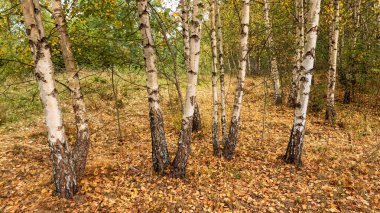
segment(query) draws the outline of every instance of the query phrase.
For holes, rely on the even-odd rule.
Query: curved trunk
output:
[[[239,72],[237,81],[237,85],[235,93],[233,113],[232,115],[230,128],[228,138],[225,146],[223,152],[223,156],[228,160],[232,159],[236,146],[238,134],[239,121],[243,98],[243,91],[246,71],[248,48],[249,20],[249,16],[250,0],[242,0],[242,7],[241,30],[241,36],[240,43],[241,41],[240,51],[241,51],[239,67]]]
[[[193,13],[192,15],[193,19],[191,23],[190,44],[190,68],[187,73],[187,85],[185,106],[182,120],[182,124],[179,137],[177,153],[175,158],[173,162],[172,175],[174,177],[182,178],[185,177],[187,163],[190,153],[190,147],[192,127],[193,125],[194,110],[196,103],[196,89],[198,73],[199,64],[200,48],[200,28],[201,22],[199,19],[199,9],[202,5],[199,0],[193,0]]]
[[[310,90],[312,78],[312,72],[314,68],[315,56],[315,52],[317,39],[317,35],[319,20],[320,6],[321,0],[310,0],[310,20],[307,32],[307,41],[305,50],[305,54],[302,61],[301,70],[299,78],[299,90],[297,95],[297,99],[294,117],[294,122],[293,127],[291,131],[290,138],[286,153],[283,158],[286,163],[291,163],[301,165],[301,157],[304,139],[305,132],[306,116]]]
[[[140,24],[139,28],[142,36],[144,51],[145,62],[147,78],[147,87],[149,106],[149,112],[151,133],[152,143],[152,157],[153,167],[155,172],[162,173],[167,167],[170,161],[166,143],[162,113],[160,106],[160,99],[158,82],[157,78],[156,57],[155,52],[154,43],[151,32],[148,4],[147,0],[137,0],[138,12],[139,12]]]
[[[34,62],[35,69],[34,69],[36,78],[39,85],[40,95],[43,104],[46,124],[48,132],[48,139],[51,152],[51,156],[53,169],[53,180],[55,188],[54,193],[58,196],[68,198],[72,198],[77,191],[77,184],[72,161],[70,154],[69,145],[65,133],[61,111],[59,105],[57,91],[55,87],[53,62],[51,60],[51,55],[50,46],[45,35],[44,29],[42,21],[39,1],[35,0],[21,0],[26,30]]]
[[[215,0],[211,2],[210,12],[211,26],[211,37],[212,59],[212,92],[213,102],[212,123],[212,135],[213,153],[215,156],[219,156],[219,134],[218,113],[218,97],[217,76],[217,49],[216,32],[216,28],[215,24],[216,20],[215,15]]]
[[[226,115],[226,106],[225,95],[226,97],[225,90],[225,82],[224,77],[225,79],[224,60],[223,39],[222,29],[222,25],[220,13],[220,1],[216,0],[216,11],[217,31],[217,41],[219,52],[218,56],[219,60],[220,78],[221,101],[221,116],[222,136],[222,144],[224,144],[227,139],[227,134]]]
[[[297,24],[296,33],[297,39],[297,43],[296,56],[295,65],[292,72],[292,79],[291,88],[288,99],[288,106],[291,107],[295,107],[298,89],[298,84],[299,78],[298,80],[301,65],[304,51],[304,42],[305,44],[304,37],[304,11],[303,0],[296,0],[296,6]]]
[[[339,30],[339,0],[333,0],[334,11],[334,15],[332,23],[331,31],[330,46],[329,55],[330,53],[329,60],[329,69],[328,86],[326,106],[326,113],[325,118],[332,126],[335,122],[335,116],[336,114],[334,108],[334,104],[335,100],[334,100],[336,80],[337,59],[338,53]]]
[[[278,105],[282,104],[282,92],[279,73],[278,68],[277,58],[276,58],[274,49],[273,40],[273,35],[272,37],[273,31],[272,26],[269,15],[269,5],[267,1],[268,0],[264,0],[264,20],[266,28],[266,32],[268,37],[268,49],[269,47],[271,62],[270,60],[271,68],[271,75],[273,82],[274,86],[275,98],[275,104]]]
[[[55,22],[58,33],[65,66],[67,72],[67,76],[72,99],[72,103],[75,115],[76,127],[76,142],[74,145],[72,153],[75,171],[77,176],[78,182],[85,171],[85,169],[87,158],[90,142],[90,136],[84,100],[82,95],[80,89],[79,71],[77,69],[75,59],[72,50],[72,45],[67,32],[65,16],[62,10],[61,0],[51,0]]]

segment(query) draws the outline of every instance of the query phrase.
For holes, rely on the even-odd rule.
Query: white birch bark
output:
[[[227,134],[226,113],[226,106],[225,95],[226,97],[225,90],[225,77],[224,56],[223,41],[222,24],[220,12],[220,0],[216,0],[216,11],[217,31],[217,43],[219,52],[218,53],[219,64],[220,74],[220,80],[221,100],[221,116],[222,136],[222,144],[224,145],[226,140],[227,140],[228,135]]]
[[[198,74],[199,63],[200,49],[200,41],[201,21],[199,18],[200,14],[199,11],[203,4],[198,0],[193,0],[193,8],[191,25],[190,38],[190,68],[187,73],[187,85],[185,105],[182,121],[182,124],[179,137],[177,153],[173,163],[172,176],[175,177],[181,178],[185,177],[187,163],[190,153],[190,147],[193,117],[194,115],[194,110],[196,103],[196,89]]]
[[[326,106],[326,120],[332,125],[334,124],[335,120],[335,113],[336,115],[334,108],[335,104],[335,100],[334,95],[335,97],[336,76],[337,62],[338,51],[339,33],[339,0],[333,0],[334,14],[332,22],[331,36],[332,36],[330,40],[329,55],[330,53],[329,60],[329,67],[328,86]]]
[[[152,142],[152,156],[153,168],[155,172],[162,173],[166,168],[169,165],[170,161],[166,143],[164,128],[164,124],[160,104],[160,98],[156,64],[156,59],[155,48],[150,25],[150,21],[148,5],[148,0],[137,0],[137,3],[140,21],[140,30],[143,42],[144,52],[144,56],[146,69],[147,81],[147,87],[149,106],[149,111],[150,123]]]
[[[288,106],[293,107],[295,107],[297,95],[298,87],[298,79],[304,52],[304,45],[305,41],[304,36],[304,4],[303,6],[304,1],[302,0],[296,0],[296,8],[297,24],[296,31],[297,43],[296,56],[295,65],[292,72],[292,78],[291,89],[289,95],[288,102]]]
[[[282,104],[282,92],[279,73],[278,68],[277,58],[276,58],[274,49],[273,40],[273,30],[270,18],[269,13],[270,8],[268,3],[267,0],[264,0],[264,9],[263,7],[264,13],[264,20],[266,28],[266,32],[268,37],[268,46],[270,54],[271,74],[272,80],[274,85],[275,101],[276,105]]]
[[[212,92],[213,102],[212,123],[212,134],[213,154],[216,156],[220,155],[219,154],[219,134],[218,113],[218,97],[217,76],[217,49],[216,28],[216,12],[215,8],[216,4],[215,0],[212,0],[210,9],[211,29],[211,37],[212,59]]]
[[[53,180],[55,188],[54,193],[58,196],[68,198],[72,198],[77,191],[77,184],[72,161],[70,155],[69,145],[65,133],[61,111],[59,106],[57,90],[56,90],[54,78],[54,68],[52,63],[50,46],[47,40],[44,29],[41,14],[40,4],[38,0],[22,0],[21,2],[25,25],[34,62],[35,69],[34,69],[40,92],[40,96],[43,104],[46,124],[48,132],[48,139],[51,152],[53,171]]]
[[[72,45],[68,35],[66,24],[65,15],[62,9],[61,0],[51,0],[51,4],[53,9],[53,15],[55,20],[56,26],[60,40],[60,44],[64,60],[65,67],[67,72],[67,76],[72,99],[72,103],[75,115],[76,125],[76,141],[73,148],[72,154],[74,165],[75,172],[78,180],[79,180],[83,174],[85,169],[90,142],[90,136],[87,118],[86,115],[86,109],[84,100],[82,94],[80,90],[80,84],[79,75],[76,64],[73,52],[72,51]]]
[[[317,34],[319,21],[319,17],[321,4],[321,0],[310,0],[310,14],[309,23],[307,31],[307,41],[305,49],[305,54],[303,58],[299,80],[299,90],[297,96],[297,102],[295,110],[293,127],[291,133],[290,139],[285,156],[283,158],[285,162],[300,165],[302,164],[301,157],[304,140],[306,120],[307,109],[312,78],[312,73],[314,69],[315,56],[315,52],[317,39]]]
[[[241,28],[240,49],[241,53],[240,57],[239,70],[236,89],[235,93],[234,104],[233,112],[231,120],[231,124],[227,141],[223,151],[223,155],[227,160],[231,160],[233,156],[236,147],[238,135],[238,130],[241,110],[243,98],[243,93],[245,77],[246,73],[247,61],[248,48],[249,24],[249,16],[250,0],[242,0],[242,7]]]

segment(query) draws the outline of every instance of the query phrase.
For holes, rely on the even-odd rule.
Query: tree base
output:
[[[228,161],[232,159],[234,154],[237,142],[238,132],[238,120],[234,119],[231,123],[230,131],[228,137],[225,142],[226,145],[225,146],[223,150],[223,157]]]
[[[173,162],[173,165],[171,173],[171,177],[178,178],[185,178],[186,174],[186,172],[187,162],[191,151],[190,142],[191,144],[191,139],[192,125],[193,117],[191,116],[182,120],[182,127],[180,133],[177,152],[175,158]]]
[[[202,126],[200,111],[198,106],[197,102],[195,102],[194,109],[193,121],[192,126],[192,132],[195,132],[201,130]]]
[[[287,149],[285,154],[283,157],[283,161],[289,164],[294,164],[298,166],[301,166],[302,164],[301,158],[303,145],[304,135],[304,130],[301,132],[300,130],[296,129],[294,129],[294,126],[291,131],[291,132]]]

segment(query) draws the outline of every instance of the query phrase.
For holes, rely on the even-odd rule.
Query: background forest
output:
[[[30,211],[127,212],[131,211],[172,212],[222,212],[226,211],[293,212],[348,212],[380,212],[380,138],[380,0],[194,0],[190,1],[144,0],[131,1],[117,0],[2,0],[0,7],[0,212]]]

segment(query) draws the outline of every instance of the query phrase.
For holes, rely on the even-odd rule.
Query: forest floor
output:
[[[104,87],[106,80],[98,79],[84,83],[87,107],[89,112],[92,142],[85,175],[80,184],[81,189],[74,199],[69,201],[52,196],[51,168],[49,151],[42,112],[36,116],[0,126],[0,212],[146,212],[226,212],[230,211],[275,212],[380,212],[380,143],[379,138],[380,112],[367,104],[354,104],[347,106],[339,104],[341,99],[338,94],[338,126],[334,128],[324,124],[324,112],[308,114],[302,168],[297,168],[292,165],[288,165],[278,158],[285,152],[292,123],[293,110],[285,106],[273,106],[272,96],[267,97],[264,138],[262,138],[264,107],[265,100],[263,78],[256,77],[247,79],[236,154],[231,161],[212,156],[211,133],[211,85],[200,83],[197,99],[199,103],[203,122],[203,130],[193,134],[192,151],[188,164],[186,178],[182,180],[153,174],[151,162],[151,149],[146,92],[144,88],[132,82],[119,81],[120,114],[123,140],[119,142],[117,138],[114,104],[112,98],[112,89]],[[181,116],[176,106],[174,86],[169,87],[163,86],[161,90],[167,140],[171,159],[174,159]],[[71,142],[74,140],[75,130],[69,99],[62,98],[67,133]],[[228,113],[231,112],[235,78],[227,80],[228,94]]]

